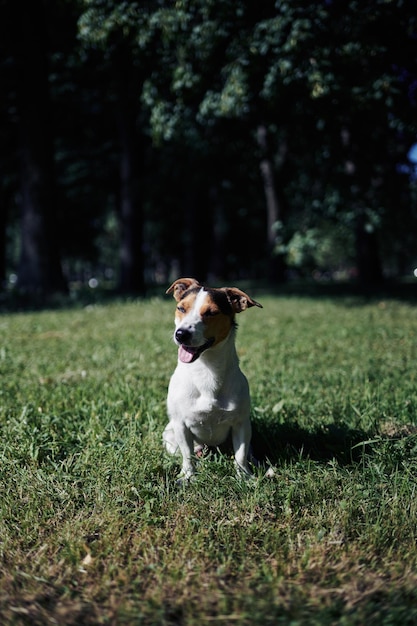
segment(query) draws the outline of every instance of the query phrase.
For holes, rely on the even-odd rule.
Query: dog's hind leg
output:
[[[174,429],[170,421],[165,428],[162,436],[164,445],[167,451],[171,454],[175,454],[179,452],[179,447],[175,437]]]

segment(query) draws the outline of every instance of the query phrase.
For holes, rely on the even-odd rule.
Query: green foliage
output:
[[[110,0],[104,2],[95,0],[82,0],[85,8],[78,22],[78,27],[79,37],[92,45],[96,45],[106,47],[114,36],[118,39],[128,39],[133,31],[135,31],[143,22],[143,18],[144,12],[138,2],[129,2],[125,1],[116,3]]]
[[[278,252],[286,254],[286,260],[289,267],[300,269],[302,274],[308,275],[315,270],[327,271],[331,274],[341,268],[346,268],[348,260],[351,259],[352,267],[354,263],[354,244],[350,229],[344,228],[341,224],[338,229],[333,223],[325,224],[321,223],[317,227],[297,230],[286,245],[279,248]]]
[[[150,129],[158,146],[167,141],[187,142],[190,150],[212,150],[213,135],[224,132],[224,121],[238,123],[252,159],[250,168],[257,169],[254,139],[257,125],[266,124],[271,144],[278,146],[285,141],[286,155],[283,162],[275,168],[287,204],[284,245],[294,250],[305,237],[306,229],[321,241],[334,242],[333,252],[318,254],[318,266],[331,256],[331,265],[343,262],[345,266],[351,263],[353,242],[359,222],[378,236],[387,229],[386,217],[392,213],[393,199],[388,190],[392,181],[400,178],[396,169],[401,149],[398,139],[398,120],[412,111],[413,103],[404,99],[404,80],[414,44],[410,37],[409,6],[398,2],[375,2],[358,16],[358,4],[352,0],[341,7],[336,3],[262,3],[257,6],[219,0],[211,2],[182,2],[173,9],[156,10],[150,19],[154,37],[161,43],[156,68],[145,82],[143,101],[150,111]],[[341,231],[347,232],[347,225],[350,229],[343,260],[339,244]],[[414,204],[403,199],[408,221],[413,220]],[[381,256],[391,258],[391,246],[385,238]],[[396,42],[404,38],[407,51],[399,53]],[[385,156],[390,152],[398,155],[389,163]],[[408,125],[409,141],[413,141],[413,127]],[[388,30],[391,36],[383,38],[380,33]],[[404,176],[400,185],[408,184]],[[328,200],[338,196],[337,203]]]
[[[146,260],[145,276],[153,278],[159,267],[177,265],[180,249],[204,275],[207,250],[195,261],[195,250],[186,249],[187,242],[208,240],[222,229],[226,236],[218,239],[211,263],[226,259],[218,274],[264,276],[267,267],[264,188],[259,173],[260,149],[256,140],[259,124],[267,130],[268,157],[273,165],[282,226],[280,245],[292,263],[337,264],[342,249],[345,253],[344,265],[351,265],[353,241],[360,227],[374,232],[389,275],[409,273],[415,257],[416,200],[407,171],[406,153],[415,139],[416,15],[411,0],[373,0],[364,7],[355,0],[344,2],[250,2],[222,0],[119,2],[112,0],[76,0],[52,3],[44,15],[48,36],[49,85],[51,98],[58,194],[56,210],[61,252],[70,280],[73,268],[87,265],[102,273],[104,261],[115,271],[119,266],[119,245],[124,228],[119,220],[120,171],[134,170],[137,212],[144,220]],[[13,241],[7,252],[8,272],[15,272],[20,192],[18,188],[19,122],[15,112],[18,83],[16,40],[6,18],[0,22],[4,61],[0,65],[5,96],[0,107],[0,128],[4,169],[2,196]],[[136,163],[122,169],[120,120],[129,120],[128,136]],[[175,226],[180,242],[171,241]],[[346,232],[347,246],[338,246]],[[7,2],[0,4],[7,18]],[[102,241],[109,242],[103,255]]]
[[[0,320],[0,423],[2,434],[0,449],[1,617],[3,623],[118,624],[181,624],[189,626],[206,621],[246,624],[413,624],[416,618],[417,516],[415,492],[417,464],[416,412],[417,328],[414,305],[390,300],[284,298],[257,294],[265,308],[239,315],[238,353],[251,385],[255,450],[275,467],[275,477],[267,479],[261,467],[254,482],[235,479],[230,450],[215,451],[200,464],[197,480],[184,489],[175,485],[180,463],[162,451],[161,435],[166,421],[165,399],[168,381],[176,361],[176,348],[171,340],[173,309],[171,301],[154,300],[88,306],[82,309],[3,315]]]
[[[150,30],[161,37],[163,67],[150,78],[169,82],[173,99],[194,108],[194,115],[200,114],[200,121],[220,117],[244,117],[250,112],[259,114],[294,96],[294,86],[304,99],[304,106],[308,105],[308,99],[322,99],[321,106],[343,109],[349,104],[357,109],[368,108],[380,100],[383,107],[393,109],[400,92],[401,73],[392,70],[395,56],[392,38],[383,41],[377,31],[391,21],[395,32],[405,35],[409,28],[407,9],[396,2],[377,2],[358,19],[356,2],[348,2],[342,10],[334,4],[288,3],[264,3],[258,7],[218,0],[214,2],[177,3],[175,9],[157,9],[149,19]],[[154,104],[164,96],[159,91]]]
[[[224,71],[225,76],[223,90],[219,93],[208,91],[200,106],[199,111],[201,118],[220,117],[243,117],[249,110],[249,96],[247,86],[247,78],[241,64],[233,64]]]

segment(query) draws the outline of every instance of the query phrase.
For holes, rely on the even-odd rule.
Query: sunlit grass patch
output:
[[[258,296],[265,309],[240,314],[237,344],[242,366],[251,383],[255,450],[263,463],[254,482],[236,479],[230,450],[215,451],[200,463],[197,479],[184,489],[177,486],[178,460],[164,453],[160,438],[166,421],[165,399],[168,381],[177,360],[172,339],[172,303],[158,299],[64,311],[3,315],[0,319],[0,424],[2,436],[0,442],[0,613],[3,623],[22,624],[160,624],[235,623],[246,624],[413,624],[416,619],[417,524],[416,497],[417,453],[416,422],[417,321],[413,305],[393,301],[373,302]],[[275,470],[273,479],[263,475],[270,464]]]

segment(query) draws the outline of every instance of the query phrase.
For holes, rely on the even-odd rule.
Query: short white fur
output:
[[[247,477],[253,476],[248,462],[251,436],[249,384],[240,368],[235,346],[235,325],[231,322],[229,332],[224,340],[205,350],[194,362],[184,363],[179,360],[169,384],[167,402],[169,421],[163,433],[163,439],[166,449],[173,454],[180,452],[182,456],[182,465],[181,478],[187,480],[192,478],[196,470],[194,448],[199,445],[217,446],[226,440],[231,432],[237,471]],[[182,317],[176,316],[175,326],[191,332],[190,346],[201,346],[206,340],[204,335],[205,323],[200,313],[210,294],[202,288],[197,294],[190,310]],[[247,306],[260,305],[235,288],[230,288],[230,292],[236,291],[236,297],[243,296],[249,300]],[[173,284],[168,291],[169,294],[180,280],[191,281],[195,279],[180,279]],[[174,296],[181,306],[181,294],[175,291]],[[236,308],[237,313],[244,308]]]
[[[201,288],[189,312],[181,319],[177,317],[175,319],[175,331],[181,328],[189,330],[192,334],[191,346],[197,346],[202,345],[205,341],[203,332],[204,330],[204,325],[200,313],[199,313],[207,296],[207,292],[202,288]]]

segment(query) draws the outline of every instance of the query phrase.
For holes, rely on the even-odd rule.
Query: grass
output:
[[[297,625],[415,624],[417,617],[417,318],[413,304],[392,300],[256,296],[265,307],[239,316],[238,351],[251,385],[255,451],[265,464],[275,466],[275,478],[267,479],[261,469],[255,482],[240,481],[234,476],[232,459],[227,448],[202,462],[197,480],[185,489],[175,487],[179,464],[162,452],[161,435],[166,420],[165,399],[168,380],[176,361],[176,349],[171,341],[173,304],[162,299],[93,306],[70,310],[7,314],[0,316],[0,478],[0,621],[4,624],[99,624],[192,625],[196,624]]]

